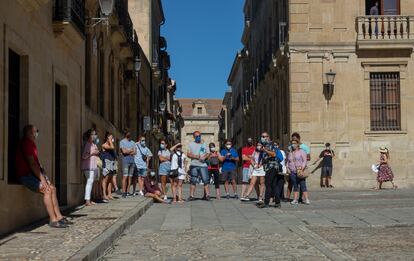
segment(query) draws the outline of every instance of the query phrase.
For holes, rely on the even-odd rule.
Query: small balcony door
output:
[[[378,5],[379,14],[382,15],[399,15],[401,14],[400,9],[400,0],[367,0],[365,1],[366,7],[366,15],[370,15],[370,12],[371,8],[375,6],[376,2],[378,2],[379,7]]]

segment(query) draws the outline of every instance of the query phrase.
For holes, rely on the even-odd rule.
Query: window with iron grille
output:
[[[401,119],[400,86],[400,76],[399,72],[387,72],[383,73],[370,73],[370,103],[371,131],[397,131],[401,130]]]

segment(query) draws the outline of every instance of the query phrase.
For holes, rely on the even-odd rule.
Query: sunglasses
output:
[[[270,136],[260,136],[263,138],[268,138]]]

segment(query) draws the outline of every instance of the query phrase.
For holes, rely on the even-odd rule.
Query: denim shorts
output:
[[[162,163],[164,164],[160,164],[159,169],[159,175],[162,176],[167,176],[171,169],[171,164],[169,163]]]
[[[32,174],[28,174],[30,175],[20,177],[20,182],[26,187],[32,191],[38,193],[40,193],[40,187],[41,183],[39,179],[35,176]]]
[[[135,163],[128,163],[123,165],[123,176],[129,177],[133,176],[134,172],[134,171],[136,167]]]
[[[250,168],[243,168],[243,170],[242,175],[243,173],[242,182],[245,183],[249,183],[249,181],[251,178]]]
[[[199,182],[200,178],[205,185],[210,183],[210,176],[207,167],[200,167],[196,166],[198,167],[190,167],[190,175],[191,177],[190,182],[192,185],[196,185]]]
[[[306,179],[302,179],[298,178],[296,173],[291,173],[290,175],[290,179],[292,186],[294,192],[298,192],[300,186],[300,191],[303,192],[307,192]]]
[[[147,175],[147,169],[139,168],[140,169],[136,168],[135,167],[134,176],[142,177],[146,177]]]

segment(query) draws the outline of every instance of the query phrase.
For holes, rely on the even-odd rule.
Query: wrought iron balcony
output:
[[[128,7],[125,1],[121,0],[117,0],[116,2],[115,0],[115,8],[118,15],[118,19],[119,23],[123,28],[128,42],[131,44],[135,43],[134,42],[134,35],[133,24],[128,11]]]
[[[408,49],[412,50],[414,46],[414,16],[388,15],[382,15],[380,16],[363,16],[357,17],[357,41],[358,49],[367,49],[365,50],[374,49]]]
[[[55,24],[57,23],[62,25],[66,24],[71,23],[83,34],[85,33],[85,0],[54,0],[53,11],[53,20]],[[63,30],[60,25],[59,30]]]

